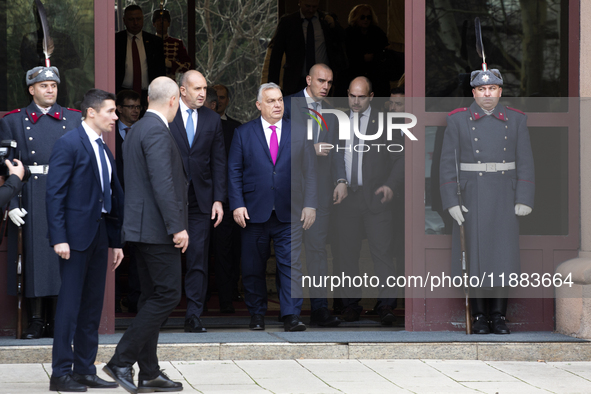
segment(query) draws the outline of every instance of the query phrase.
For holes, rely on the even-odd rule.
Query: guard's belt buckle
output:
[[[38,174],[47,175],[49,166],[47,165],[29,165],[28,167],[31,172],[31,174]]]
[[[486,172],[497,172],[496,167],[496,163],[486,163]]]

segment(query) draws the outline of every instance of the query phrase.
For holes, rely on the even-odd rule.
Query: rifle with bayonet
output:
[[[469,268],[467,260],[466,242],[465,235],[465,228],[463,224],[460,225],[461,258],[462,275],[464,280],[464,284],[463,288],[465,297],[465,307],[466,329],[466,334],[468,335],[472,334],[471,308],[469,294]],[[460,208],[460,212],[462,212],[463,203],[461,193],[460,179],[458,166],[457,151],[454,151],[455,157],[456,171],[457,189],[458,203]]]
[[[18,226],[17,257],[16,277],[17,283],[16,291],[17,297],[17,318],[16,339],[21,339],[22,327],[22,308],[24,291],[23,262],[23,225]],[[22,211],[23,204],[22,203],[22,191],[18,195],[19,203],[19,207]]]

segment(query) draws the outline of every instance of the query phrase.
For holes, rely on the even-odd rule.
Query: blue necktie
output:
[[[195,128],[192,116],[193,109],[187,109],[187,113],[189,114],[186,124],[186,131],[188,139],[189,145],[190,146],[192,146],[193,140],[194,140]]]
[[[101,163],[102,171],[103,195],[104,207],[108,214],[111,209],[111,201],[110,180],[109,182],[110,177],[104,151],[103,141],[100,137],[96,141],[99,147],[99,154]]]

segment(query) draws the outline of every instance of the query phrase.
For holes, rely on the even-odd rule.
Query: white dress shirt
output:
[[[104,193],[103,184],[104,186],[103,179],[104,175],[102,169],[102,164],[100,159],[99,146],[96,140],[97,140],[99,137],[104,145],[104,139],[96,133],[84,120],[82,125],[90,141],[93,148],[95,154],[95,158],[97,162],[101,184],[101,189]],[[106,162],[108,169],[109,185],[111,182],[111,174],[112,170],[110,161],[106,151],[105,147],[105,153],[104,151]],[[103,201],[102,212],[107,213],[104,207],[104,203]]]
[[[351,112],[350,117],[351,134],[344,151],[344,155],[346,170],[347,180],[351,185],[351,173],[353,153],[354,149],[353,145],[354,131],[353,127],[355,123],[353,118],[354,112]],[[366,133],[371,111],[371,105],[361,114],[362,116],[360,122],[360,134],[365,135]],[[362,170],[363,154],[362,149],[358,148],[358,153],[359,157],[358,162],[358,186],[363,186],[363,181]],[[360,138],[359,140],[359,144],[363,144],[364,140]]]
[[[134,35],[128,32],[127,33],[127,46],[125,68],[125,74],[122,86],[129,89],[133,88],[133,65],[132,44]],[[137,38],[136,42],[138,50],[142,75],[142,82],[141,80],[142,90],[147,90],[149,85],[148,80],[148,67],[146,54],[141,30],[136,36]]]

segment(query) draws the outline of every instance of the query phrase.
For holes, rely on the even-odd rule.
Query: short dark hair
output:
[[[107,92],[103,90],[97,89],[90,89],[85,95],[81,104],[81,108],[82,116],[86,117],[88,108],[92,108],[99,111],[102,105],[105,100],[111,100],[116,101],[116,97],[113,93]]]
[[[218,98],[216,90],[212,87],[207,87],[206,94],[206,101],[207,103],[216,102],[218,101]]]
[[[398,94],[405,95],[405,90],[404,86],[400,86],[402,87],[396,87],[392,89],[391,88],[390,94]]]
[[[141,100],[140,94],[132,90],[121,90],[117,95],[116,100],[116,104],[117,106],[124,105],[125,100],[131,100],[135,101],[137,100]]]
[[[143,11],[142,9],[139,5],[133,4],[128,6],[127,6],[124,11],[124,15],[128,13],[128,12],[137,11],[141,11],[143,15]]]
[[[217,92],[218,89],[224,89],[226,93],[227,98],[230,99],[230,92],[227,86],[226,86],[222,84],[217,84],[213,86],[214,90],[215,88]]]

